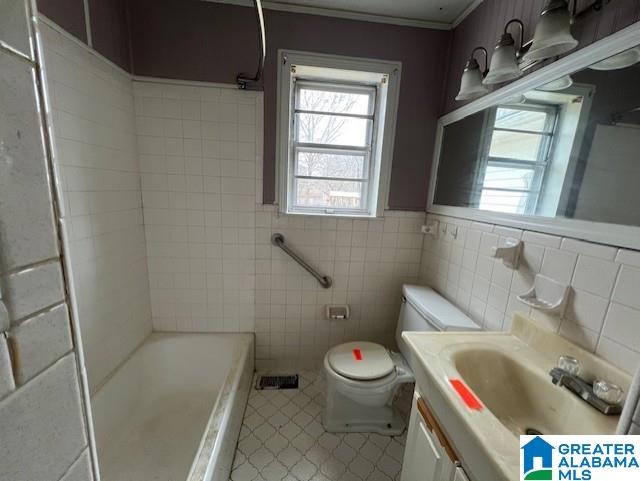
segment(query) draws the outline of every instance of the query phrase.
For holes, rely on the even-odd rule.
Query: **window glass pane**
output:
[[[297,169],[296,174],[303,176],[330,177],[335,177],[355,179],[364,179],[365,158],[364,154],[360,155],[351,155],[309,151],[299,151],[297,157]]]
[[[496,113],[495,127],[529,131],[544,132],[548,114],[545,112],[530,110],[525,110],[499,107]]]
[[[296,197],[294,202],[295,206],[308,207],[341,208],[354,209],[363,209],[363,193],[366,186],[365,182],[336,181],[305,179],[296,179]]]
[[[526,169],[489,165],[486,170],[483,187],[488,188],[514,189],[523,190],[531,190],[533,187],[533,182],[535,174],[535,169]]]
[[[522,214],[526,213],[528,201],[531,194],[524,192],[498,191],[489,189],[483,189],[481,196],[479,208],[483,210],[489,210],[498,212],[518,214]]]
[[[320,114],[312,114],[298,113],[296,116],[296,138],[297,142],[361,147],[367,146],[369,142],[369,128],[372,120],[367,119],[353,118]]]
[[[498,131],[494,131],[492,137],[489,156],[493,157],[508,158],[526,161],[537,161],[540,148],[542,144],[543,136],[536,134],[529,134],[513,132]]]
[[[371,105],[370,99],[372,95],[368,93],[337,92],[303,87],[298,90],[297,103],[296,109],[304,110],[361,115],[369,115],[373,113],[370,111]]]

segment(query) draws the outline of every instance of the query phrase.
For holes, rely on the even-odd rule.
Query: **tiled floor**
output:
[[[231,481],[362,481],[399,481],[406,433],[398,437],[383,436],[375,434],[333,434],[325,432],[320,421],[323,403],[322,381],[315,372],[301,372],[300,377],[300,390],[252,390],[243,422],[231,476]]]

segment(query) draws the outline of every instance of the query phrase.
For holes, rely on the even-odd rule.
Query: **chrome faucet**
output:
[[[620,414],[622,409],[621,404],[611,404],[599,398],[594,391],[593,384],[586,381],[576,374],[571,373],[564,369],[559,367],[555,367],[550,372],[553,384],[566,388],[596,409],[606,415],[613,415]]]

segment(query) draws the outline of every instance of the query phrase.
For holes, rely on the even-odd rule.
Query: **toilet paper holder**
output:
[[[348,305],[326,305],[326,318],[329,320],[348,320],[349,318],[350,310]]]

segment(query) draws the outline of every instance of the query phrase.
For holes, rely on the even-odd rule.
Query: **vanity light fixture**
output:
[[[633,47],[633,48],[626,50],[592,65],[589,68],[593,70],[606,71],[623,69],[634,65],[640,61],[640,47]]]
[[[572,86],[574,82],[573,83],[573,79],[569,74],[564,76],[538,87],[536,90],[551,92],[561,91],[566,89]]]
[[[538,61],[562,54],[572,50],[578,45],[578,41],[572,35],[570,31],[573,17],[569,9],[569,4],[567,0],[548,0],[540,15],[540,18],[537,24],[531,46],[528,52],[524,55],[523,60],[526,62]],[[576,1],[574,0],[574,10]]]
[[[483,84],[482,80],[487,74],[487,50],[483,47],[477,47],[473,49],[470,57],[465,66],[461,81],[461,85],[460,90],[455,99],[459,101],[476,99],[488,93],[487,87]],[[479,51],[484,52],[485,66],[483,71],[480,70],[479,64],[475,57],[475,53]]]
[[[495,47],[491,60],[490,68],[488,74],[483,80],[483,84],[488,85],[497,84],[516,79],[524,74],[519,65],[518,61],[523,52],[523,48],[524,26],[522,21],[518,19],[512,19],[505,25],[504,32]],[[515,40],[508,30],[511,24],[515,24],[519,26],[519,38],[517,50]]]

